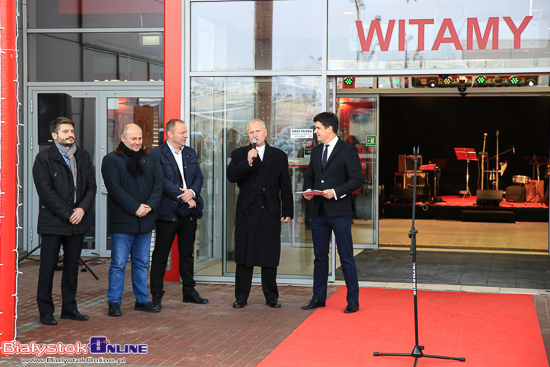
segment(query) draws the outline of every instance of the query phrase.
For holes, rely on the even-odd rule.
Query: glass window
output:
[[[164,79],[164,54],[162,38],[162,33],[55,33],[51,34],[29,34],[29,82],[82,82],[114,80],[121,81],[159,81]],[[161,44],[153,46],[144,45],[143,37],[155,37]]]
[[[237,185],[229,183],[225,176],[231,153],[236,148],[249,144],[247,125],[252,118],[259,118],[266,123],[268,134],[267,142],[271,145],[280,148],[288,154],[293,190],[302,189],[304,175],[309,162],[308,153],[314,140],[293,137],[290,128],[313,129],[313,117],[321,111],[324,89],[320,77],[291,77],[196,77],[191,79],[191,121],[190,126],[191,146],[197,150],[204,179],[201,194],[206,202],[213,204],[205,206],[204,216],[201,220],[197,238],[199,249],[197,260],[197,275],[223,275],[234,272],[235,265],[233,261],[235,208],[238,191]],[[294,219],[287,225],[283,225],[281,236],[282,245],[281,264],[277,274],[311,277],[313,265],[313,257],[309,224],[312,216],[308,205],[304,203],[301,196],[295,195]],[[224,226],[227,233],[224,239]]]
[[[132,0],[131,4],[126,0],[99,0],[87,1],[65,0],[29,0],[28,9],[28,29],[43,28],[50,28],[54,29],[65,28],[164,28],[164,2],[156,0]]]
[[[280,70],[320,70],[322,55],[322,0],[294,0],[292,1],[251,1],[229,2],[196,2],[191,4],[191,67],[193,71]]]
[[[328,1],[328,70],[345,70],[370,71],[374,74],[381,74],[385,71],[408,70],[421,73],[431,70],[452,70],[457,73],[463,70],[529,68],[547,70],[550,65],[550,56],[548,50],[550,14],[547,1],[537,0],[522,2],[515,0],[501,0],[496,7],[494,0],[460,0],[420,1],[387,0],[382,2],[375,0]]]

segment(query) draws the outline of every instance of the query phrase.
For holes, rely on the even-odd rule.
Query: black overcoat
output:
[[[80,147],[76,149],[75,156],[77,168],[77,190],[75,203],[74,184],[74,179],[70,168],[56,146],[52,144],[49,148],[42,151],[37,155],[33,167],[33,177],[40,203],[38,222],[38,234],[50,234],[66,236],[83,234],[89,230],[89,213],[92,211],[96,193],[95,171],[89,153]],[[80,223],[73,226],[68,220],[78,206],[83,208],[85,213]]]
[[[258,158],[253,161],[252,167],[248,164],[247,155],[252,146],[241,147],[233,151],[231,155],[231,161],[227,169],[227,177],[230,182],[237,183],[239,188],[239,194],[236,208],[235,227],[235,262],[246,266],[275,267],[279,266],[281,247],[280,235],[281,234],[281,217],[293,217],[293,196],[289,172],[287,155],[281,150],[266,144],[263,162]]]

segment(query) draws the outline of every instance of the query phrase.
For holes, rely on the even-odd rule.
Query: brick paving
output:
[[[124,365],[144,366],[256,366],[313,312],[299,309],[311,298],[311,287],[289,286],[280,286],[281,309],[271,309],[266,305],[260,286],[253,286],[248,305],[242,309],[232,309],[234,288],[232,284],[198,284],[197,289],[202,296],[211,299],[208,305],[197,305],[182,302],[181,284],[167,281],[162,312],[153,314],[133,310],[135,300],[132,293],[129,266],[127,270],[121,317],[108,317],[107,295],[109,259],[99,258],[87,260],[93,272],[98,276],[98,281],[88,272],[80,272],[77,299],[80,311],[90,316],[90,320],[83,322],[59,319],[61,300],[60,290],[61,272],[55,274],[53,295],[56,308],[57,327],[40,325],[36,299],[36,286],[39,262],[30,258],[19,265],[17,342],[27,344],[33,342],[41,344],[56,343],[73,344],[77,342],[88,344],[91,336],[105,336],[113,345],[147,344],[148,353],[144,355],[131,354],[90,355],[73,354],[55,357],[75,358],[85,357],[125,358]],[[548,355],[550,344],[550,291],[524,289],[525,293],[533,294],[544,344]],[[363,265],[361,257],[357,257],[358,268],[369,268],[369,275],[359,272],[360,280],[373,282],[370,286],[383,287],[382,279],[388,280],[388,271],[395,271],[395,264],[368,259]],[[522,284],[547,279],[547,267],[540,266],[535,273],[522,271],[513,277]],[[510,254],[497,262],[502,266],[512,262],[515,268],[532,267],[533,259]],[[22,358],[35,356],[11,355],[0,357],[0,367],[28,365],[21,362]],[[48,363],[48,366],[90,366],[90,363]],[[329,297],[335,292],[338,286],[329,286]],[[397,256],[394,251],[384,256],[392,258]],[[508,281],[508,277],[501,277],[499,281]],[[460,284],[468,285],[467,280],[461,280]],[[379,251],[378,256],[383,256],[385,251]],[[436,259],[439,265],[446,262]],[[337,278],[342,278],[337,271]]]
[[[41,344],[55,343],[74,344],[78,342],[88,344],[91,336],[105,336],[111,344],[148,344],[148,353],[144,355],[102,355],[107,358],[126,358],[125,365],[142,366],[255,366],[273,350],[313,312],[299,309],[311,298],[311,287],[287,286],[280,287],[281,309],[272,309],[266,305],[260,286],[254,286],[247,306],[242,309],[233,309],[234,289],[233,284],[197,284],[197,290],[211,301],[206,305],[198,305],[182,302],[181,284],[173,282],[165,283],[166,292],[161,313],[148,313],[133,310],[135,299],[131,291],[130,268],[127,269],[121,317],[108,317],[107,295],[109,259],[98,259],[86,260],[93,272],[98,276],[98,281],[88,272],[80,272],[77,299],[80,312],[91,316],[88,321],[82,322],[60,319],[61,296],[60,291],[61,271],[55,274],[53,295],[56,308],[57,326],[45,326],[40,323],[35,297],[39,262],[30,258],[21,263],[19,267],[17,341],[26,344],[33,342]],[[22,366],[22,358],[35,356],[10,355],[1,357],[0,366]],[[90,366],[90,364],[63,364],[49,363],[48,366]],[[92,356],[79,354],[59,355],[55,357],[75,358]],[[337,286],[329,286],[329,296],[336,291]],[[96,359],[101,355],[92,355]]]

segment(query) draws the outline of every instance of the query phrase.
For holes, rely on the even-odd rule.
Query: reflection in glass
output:
[[[149,34],[158,36],[158,33],[54,33],[50,34],[29,34],[29,55],[28,62],[29,82],[76,82],[109,81],[158,81],[164,79],[164,51],[162,46],[148,46],[142,45],[142,36]]]
[[[191,71],[250,70],[320,70],[322,57],[322,0],[293,0],[291,1],[246,1],[224,2],[195,2],[191,4]]]
[[[143,134],[143,146],[150,150],[163,142],[163,98],[149,98],[137,97],[131,98],[115,97],[107,98],[107,133],[108,153],[118,146],[124,126],[130,123],[136,123],[142,128]]]
[[[44,29],[51,28],[146,28],[164,27],[164,5],[162,1],[153,0],[141,1],[134,1],[130,6],[127,0],[105,0],[83,1],[61,0],[29,0],[27,8],[29,29],[40,28]]]
[[[163,98],[133,97],[134,98],[115,97],[107,98],[107,132],[107,145],[105,154],[112,152],[120,144],[122,132],[125,125],[129,123],[136,123],[142,128],[143,134],[143,146],[150,150],[163,142],[164,119],[163,106]],[[108,234],[106,250],[111,250],[110,234]],[[153,235],[152,244],[154,241],[154,233]]]
[[[376,243],[375,238],[375,229],[376,223],[374,211],[378,193],[376,186],[376,166],[377,154],[375,142],[377,137],[376,111],[377,107],[375,98],[338,98],[337,111],[340,120],[339,135],[342,140],[357,147],[362,168],[364,185],[353,193],[353,220],[352,231],[355,244],[371,245]]]
[[[267,143],[286,152],[289,158],[290,172],[294,191],[302,189],[304,172],[309,162],[306,151],[315,143],[312,138],[297,137],[291,130],[295,128],[313,130],[313,117],[321,111],[324,89],[320,77],[305,76],[281,77],[198,77],[191,79],[191,146],[197,150],[204,179],[202,195],[206,204],[197,239],[199,246],[196,269],[198,275],[226,275],[234,271],[233,253],[234,245],[234,218],[238,187],[226,181],[225,172],[232,150],[248,144],[247,125],[252,118],[259,118],[266,122],[268,133]],[[309,205],[305,204],[301,196],[296,194],[294,219],[287,225],[283,225],[281,236],[282,246],[281,262],[278,272],[280,276],[290,275],[312,277],[313,257],[311,241]]]

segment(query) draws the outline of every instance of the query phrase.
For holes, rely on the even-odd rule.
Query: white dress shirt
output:
[[[178,153],[176,153],[176,151],[174,147],[172,147],[167,141],[167,144],[172,153],[177,164],[180,172],[183,183],[183,189],[187,189],[187,187],[185,179],[183,163],[183,151],[185,147],[185,146],[180,149]],[[193,197],[195,197],[195,192],[191,189],[190,189],[193,193]]]

